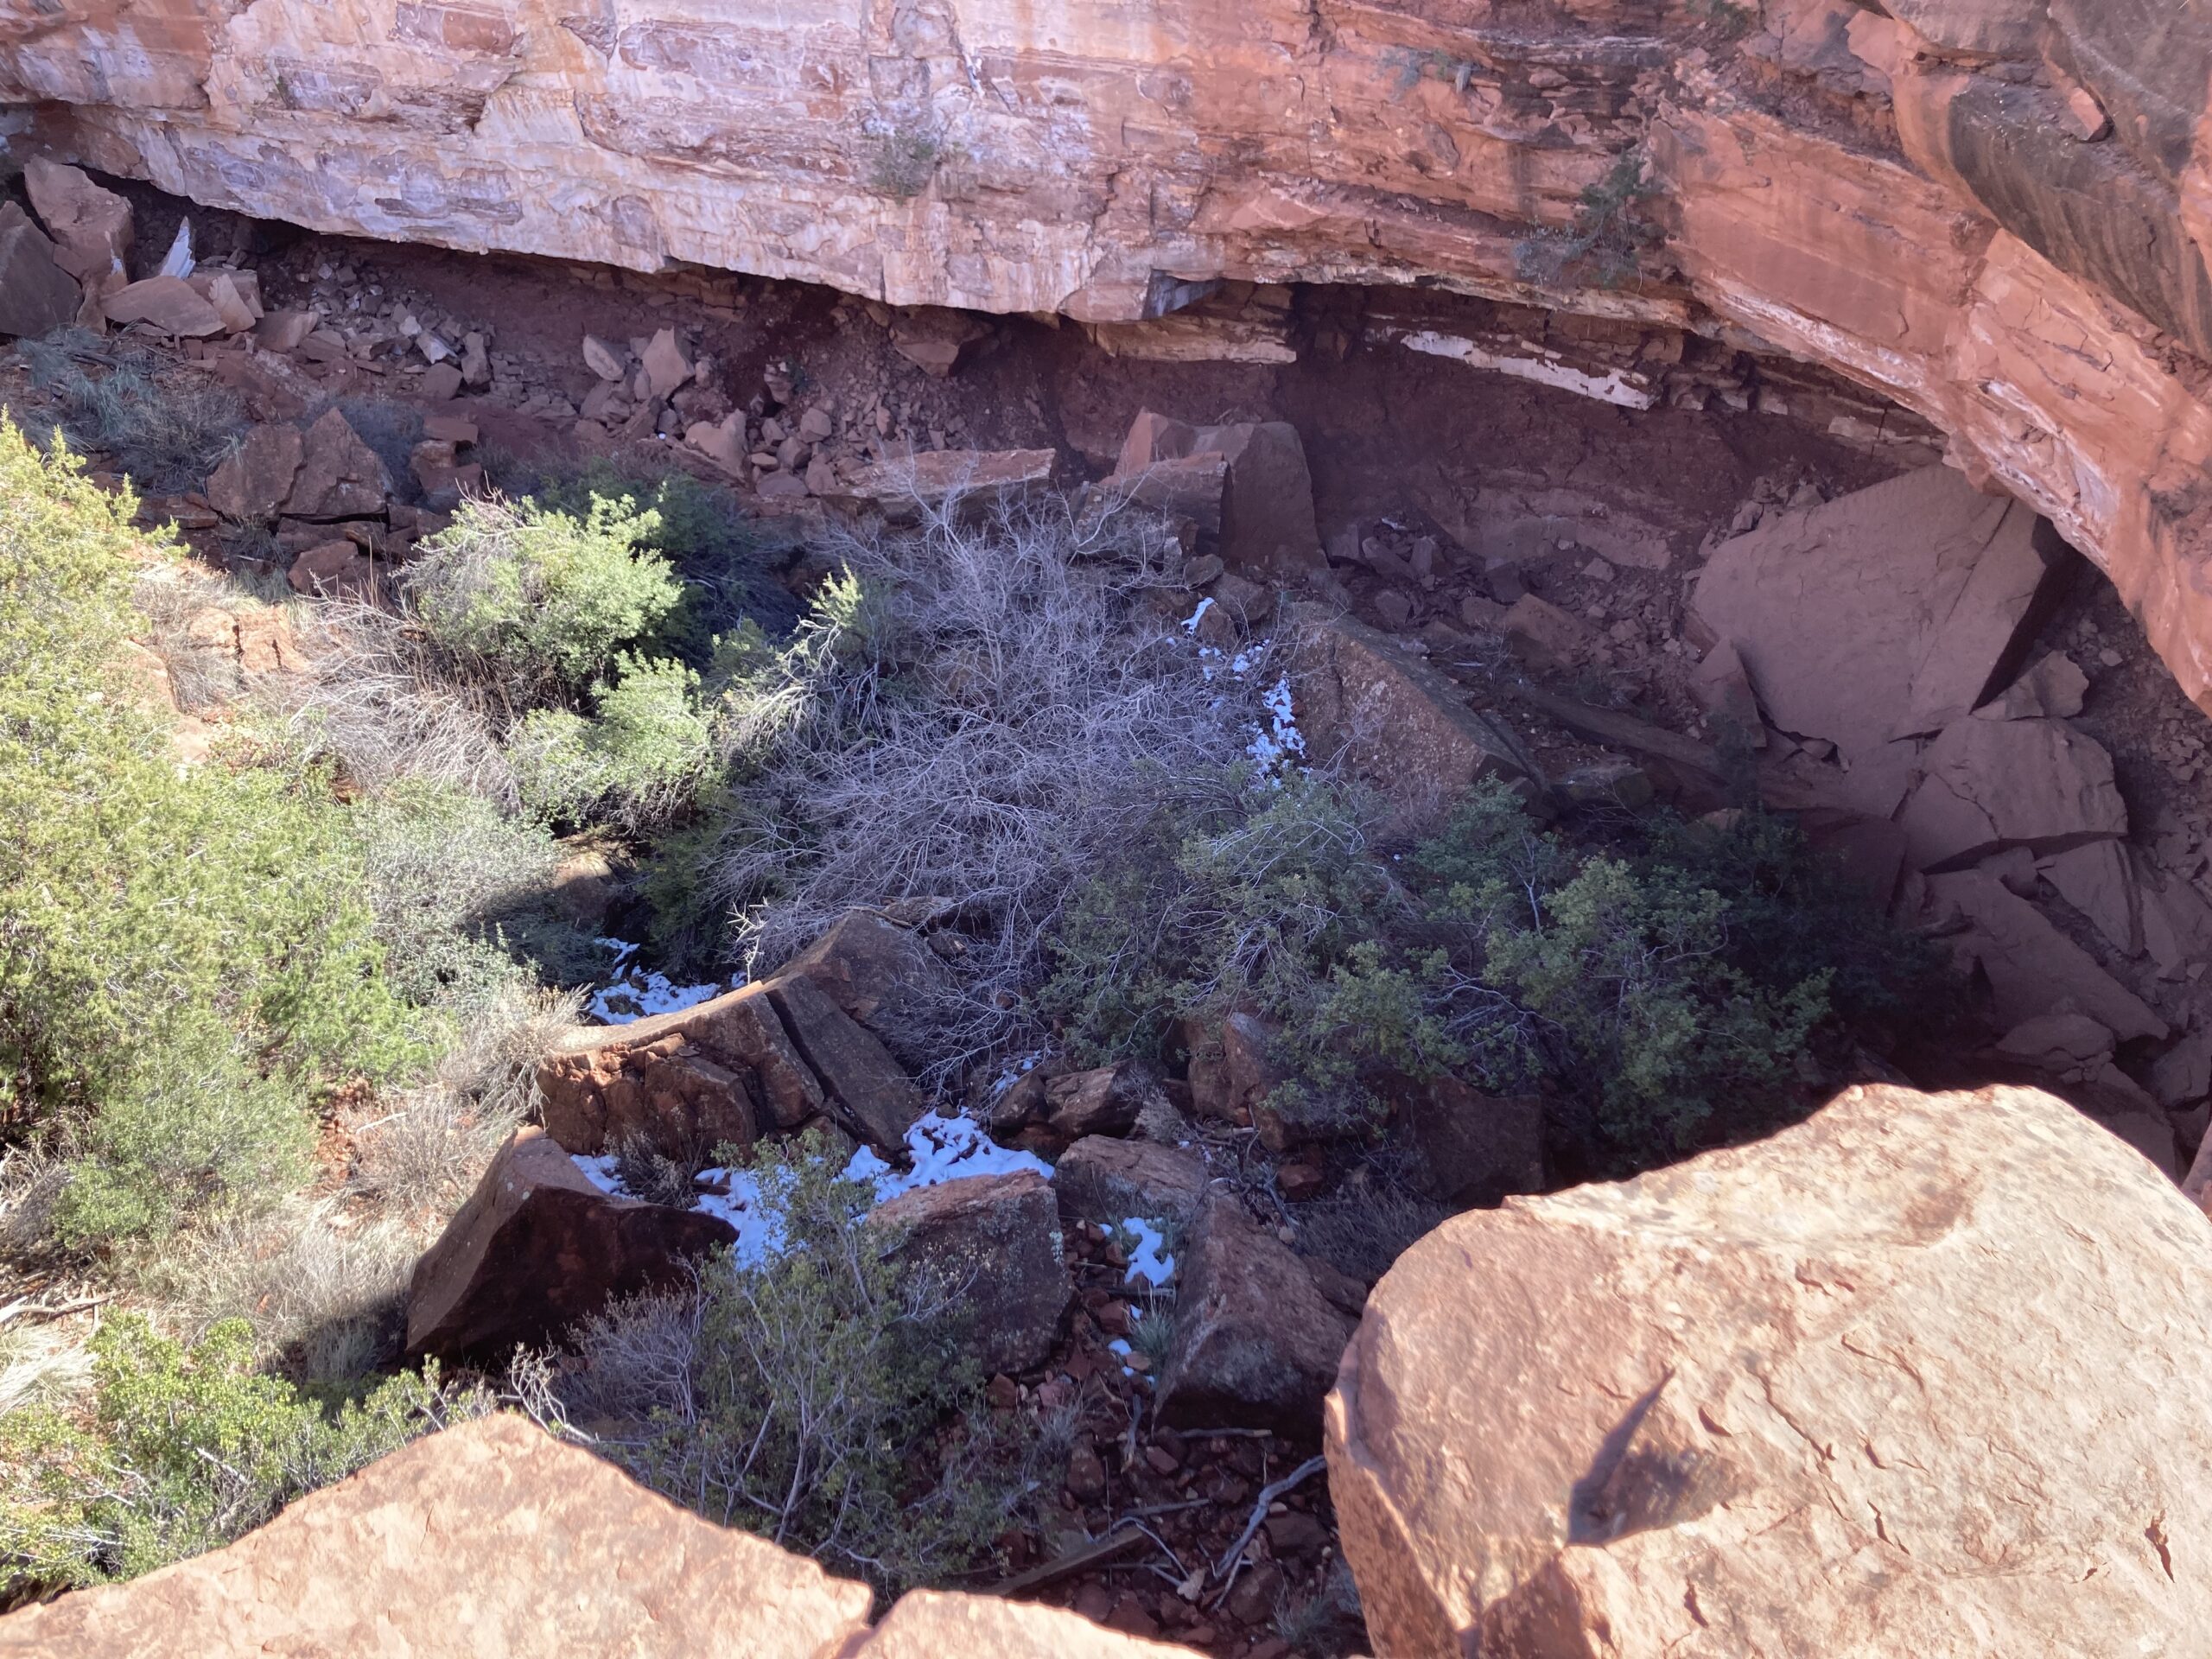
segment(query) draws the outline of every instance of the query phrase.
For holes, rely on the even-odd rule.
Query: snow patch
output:
[[[595,942],[615,950],[614,979],[590,997],[587,1006],[588,1013],[605,1025],[627,1024],[648,1016],[681,1011],[713,999],[734,987],[721,982],[695,985],[676,985],[666,975],[638,968],[633,960],[639,948],[636,944],[603,937]]]
[[[912,1166],[905,1172],[893,1168],[868,1147],[858,1148],[843,1173],[845,1179],[871,1183],[879,1203],[912,1191],[967,1177],[1033,1171],[1049,1180],[1054,1173],[1052,1166],[1033,1154],[997,1145],[974,1120],[931,1112],[916,1122],[904,1137]]]
[[[1165,1233],[1156,1223],[1133,1217],[1120,1223],[1122,1230],[1135,1241],[1135,1248],[1129,1251],[1125,1282],[1142,1281],[1154,1290],[1163,1287],[1173,1278],[1177,1258],[1165,1251]]]

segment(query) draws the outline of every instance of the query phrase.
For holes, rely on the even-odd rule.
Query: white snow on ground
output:
[[[1134,1249],[1129,1252],[1125,1283],[1141,1280],[1154,1290],[1166,1286],[1174,1274],[1176,1257],[1164,1252],[1165,1236],[1157,1224],[1146,1219],[1132,1217],[1120,1223],[1122,1229],[1137,1242]]]
[[[896,1170],[869,1147],[858,1148],[842,1173],[844,1179],[869,1185],[878,1204],[907,1192],[968,1177],[1032,1170],[1051,1179],[1053,1167],[1033,1154],[997,1146],[973,1121],[930,1113],[916,1122],[905,1138],[913,1166],[908,1170]],[[701,1171],[701,1182],[726,1191],[700,1192],[693,1207],[726,1220],[738,1232],[734,1254],[739,1266],[751,1267],[783,1250],[785,1242],[780,1216],[763,1201],[760,1177],[752,1170],[716,1168]],[[618,1198],[633,1197],[620,1180],[613,1154],[575,1158],[574,1161],[598,1190]]]
[[[880,1203],[909,1192],[965,1177],[1033,1171],[1050,1180],[1054,1169],[1034,1154],[999,1146],[972,1120],[931,1112],[918,1121],[905,1135],[912,1168],[903,1172],[893,1168],[868,1147],[857,1149],[843,1173],[846,1179],[870,1181]]]
[[[1302,757],[1306,752],[1306,741],[1296,723],[1291,689],[1286,675],[1262,697],[1269,718],[1269,727],[1256,731],[1247,751],[1265,776],[1274,777],[1295,757]]]
[[[615,950],[614,980],[590,997],[587,1007],[592,1015],[606,1024],[627,1024],[646,1016],[679,1011],[712,999],[733,988],[721,982],[701,985],[678,986],[664,975],[637,968],[632,961],[639,947],[634,944],[603,937],[596,942]]]

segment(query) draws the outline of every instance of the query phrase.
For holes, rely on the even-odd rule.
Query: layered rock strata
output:
[[[1649,337],[1611,365],[1403,327],[1402,343],[1639,406],[1683,337],[1827,365],[1938,424],[1960,465],[2027,500],[2107,570],[2194,697],[2212,683],[2212,581],[2205,574],[2212,337],[2212,166],[2203,137],[2212,18],[2149,0],[1766,0],[1763,7],[1584,0],[1554,6],[1169,0],[1136,14],[1087,6],[780,8],[730,19],[671,3],[540,9],[536,0],[269,0],[247,9],[71,0],[0,13],[0,97],[45,107],[44,140],[198,200],[333,231],[655,268],[682,263],[825,283],[898,304],[1067,313],[1137,355],[1203,353],[1218,282],[1435,284]],[[1261,361],[1297,349],[1294,336],[1240,300],[1219,322],[1223,351]],[[1786,375],[1743,400],[1787,408]]]

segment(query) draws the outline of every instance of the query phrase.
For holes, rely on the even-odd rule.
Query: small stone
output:
[[[418,388],[423,398],[434,402],[448,402],[458,395],[464,382],[464,372],[455,363],[441,361],[426,370],[418,381]]]
[[[587,366],[603,381],[619,384],[626,378],[627,372],[623,358],[616,349],[595,336],[587,334],[582,340],[582,355]]]

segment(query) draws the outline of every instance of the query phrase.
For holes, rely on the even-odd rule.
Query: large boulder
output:
[[[715,1526],[646,1490],[582,1448],[562,1444],[519,1416],[500,1414],[420,1440],[336,1485],[305,1497],[238,1543],[121,1585],[79,1592],[0,1621],[0,1655],[58,1659],[259,1659],[276,1654],[334,1659],[404,1655],[409,1659],[565,1659],[587,1653],[656,1659],[738,1652],[760,1659],[817,1659],[864,1631],[870,1592],[748,1533]]]
[[[877,910],[855,908],[843,914],[810,947],[785,964],[779,976],[810,978],[855,1020],[886,1041],[896,1044],[933,1003],[955,995],[950,972],[918,932],[892,921]]]
[[[210,505],[226,518],[239,523],[271,523],[290,493],[304,457],[302,433],[295,426],[281,423],[257,425],[249,432],[238,448],[219,465],[207,480],[207,493]]]
[[[32,156],[24,162],[22,178],[32,205],[54,244],[56,262],[67,274],[94,285],[123,270],[123,258],[133,243],[133,211],[125,198],[95,183],[81,168],[56,162],[44,156]]]
[[[2069,570],[2070,555],[2048,524],[2010,497],[1981,495],[1959,474],[1937,465],[1815,506],[1778,513],[1714,550],[1694,590],[1693,619],[1719,643],[1732,645],[1770,721],[1785,733],[1834,742],[1847,764],[1839,804],[1884,819],[1894,812],[1910,781],[1916,736],[1937,732],[1998,692]]]
[[[1595,1185],[1453,1218],[1407,1252],[1375,1291],[1327,1408],[1331,1491],[1377,1655],[1675,1656],[2175,1653],[2196,1650],[2212,1617],[2212,1583],[2194,1553],[2211,1534],[2212,1228],[2132,1149],[2055,1097],[2016,1088],[1939,1096],[1872,1086],[1848,1090],[1808,1121],[1754,1146],[1714,1153],[1622,1185]]]
[[[1250,1424],[1294,1434],[1311,1434],[1319,1425],[1322,1402],[1334,1378],[1353,1323],[1323,1296],[1307,1267],[1272,1232],[1262,1228],[1232,1198],[1217,1197],[1207,1205],[1188,1242],[1180,1276],[1172,1357],[1160,1383],[1159,1410],[1162,1421],[1185,1426]]]
[[[407,1352],[502,1360],[517,1344],[540,1344],[604,1307],[612,1299],[670,1284],[682,1278],[683,1260],[734,1241],[734,1230],[717,1217],[612,1197],[596,1187],[558,1145],[533,1128],[514,1135],[495,1156],[474,1194],[415,1267],[407,1297]]]
[[[1310,753],[1317,759],[1337,759],[1382,791],[1413,822],[1433,821],[1471,784],[1487,776],[1517,777],[1522,772],[1507,734],[1497,722],[1469,708],[1465,693],[1450,678],[1401,648],[1390,637],[1347,617],[1328,615],[1316,607],[1300,607],[1296,614],[1299,630],[1292,666],[1294,706]]]
[[[40,337],[69,323],[75,317],[81,299],[79,285],[56,261],[56,248],[15,202],[0,203],[0,334],[24,337]]]
[[[1922,869],[1958,869],[2007,848],[2022,847],[2039,855],[2057,854],[2096,840],[2125,837],[2128,829],[2127,811],[2115,783],[2111,755],[2094,739],[2061,719],[1964,720],[1950,724],[1929,746],[1919,763],[1925,774],[1906,803],[1899,819],[1913,863]]]
[[[123,1584],[88,1589],[0,1618],[0,1655],[10,1659],[555,1659],[617,1654],[626,1659],[930,1659],[950,1653],[1008,1659],[1145,1659],[1192,1651],[1126,1636],[1065,1610],[972,1594],[916,1590],[900,1599],[871,1632],[868,1586],[828,1576],[816,1563],[742,1530],[717,1527],[641,1487],[593,1453],[553,1438],[517,1415],[496,1415],[430,1434],[333,1486],[300,1499],[264,1527],[226,1548]]]
[[[283,510],[287,516],[312,520],[331,520],[378,516],[383,512],[392,486],[389,472],[381,458],[361,439],[340,410],[333,407],[315,422],[306,434],[302,462]]]
[[[963,1327],[963,1347],[985,1371],[1019,1372],[1039,1364],[1051,1353],[1071,1291],[1055,1199],[1048,1182],[1033,1171],[963,1178],[917,1189],[877,1205],[865,1221],[899,1259],[936,1275],[950,1300],[954,1318]]]
[[[750,985],[686,1009],[620,1026],[580,1028],[563,1038],[537,1067],[544,1124],[550,1135],[572,1154],[595,1155],[639,1137],[666,1155],[683,1159],[709,1152],[725,1141],[746,1147],[767,1128],[795,1128],[820,1113],[825,1103],[822,1085],[794,1046],[763,986]]]
[[[1935,876],[1928,883],[1929,900],[1938,916],[1962,919],[1964,927],[1946,938],[1957,962],[1977,969],[1988,982],[1994,1018],[2003,1028],[2066,1008],[2088,1014],[2125,1039],[2143,1037],[2164,1039],[2170,1030],[2163,1018],[2055,926],[2038,907],[2008,889],[1996,874],[1978,869]]]
[[[1206,1199],[1210,1184],[1206,1166],[1194,1154],[1149,1141],[1090,1135],[1070,1145],[1055,1166],[1053,1184],[1063,1223],[1069,1225],[1085,1221],[1110,1230],[1131,1219],[1171,1223],[1185,1229],[1195,1222]]]

